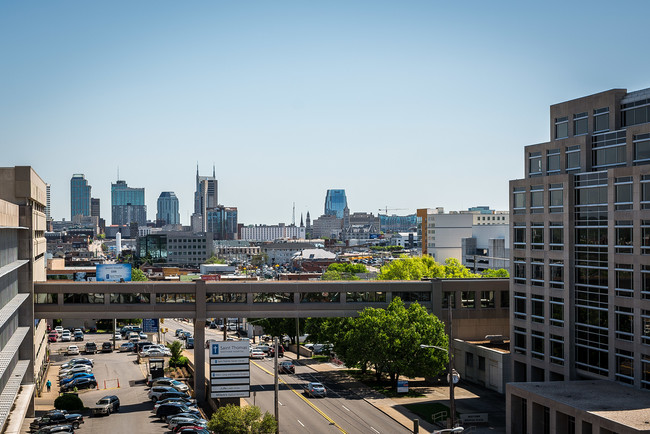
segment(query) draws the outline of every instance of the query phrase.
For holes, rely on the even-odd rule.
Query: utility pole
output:
[[[296,360],[299,360],[300,358],[300,344],[299,340],[300,332],[299,322],[299,318],[296,318],[296,350],[297,356]]]
[[[454,389],[455,385],[454,378],[453,347],[453,336],[452,329],[453,325],[452,320],[452,308],[451,303],[448,307],[449,336],[449,383],[450,414],[451,428],[455,428],[455,408]]]
[[[276,429],[276,433],[279,433],[279,387],[278,364],[278,337],[275,337],[274,340],[274,403],[275,409]]]

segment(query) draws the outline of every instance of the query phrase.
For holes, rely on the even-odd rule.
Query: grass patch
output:
[[[410,397],[422,397],[425,395],[409,387],[409,393],[397,393],[396,389],[392,387],[392,385],[388,379],[383,378],[379,381],[377,381],[376,376],[372,373],[368,372],[363,374],[358,370],[345,370],[346,373],[363,383],[367,386],[389,398]]]
[[[321,362],[325,362],[329,361],[329,356],[325,355],[314,355],[313,357],[312,355],[312,360],[321,361]]]
[[[450,411],[449,407],[443,404],[435,402],[436,403],[421,403],[407,404],[402,406],[421,417],[423,421],[424,420],[430,423],[434,423],[433,417],[436,416],[436,421],[445,421],[448,417],[449,419]],[[439,414],[444,412],[444,416]],[[457,418],[459,415],[457,412]]]

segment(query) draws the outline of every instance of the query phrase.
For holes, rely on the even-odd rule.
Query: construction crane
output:
[[[385,208],[381,208],[377,211],[385,211],[385,214],[388,215],[388,211],[390,210],[394,211],[399,210],[408,210],[404,208],[389,208],[386,206]]]

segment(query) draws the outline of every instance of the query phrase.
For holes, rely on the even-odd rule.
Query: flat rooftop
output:
[[[587,380],[585,381],[510,383],[509,386],[565,405],[638,430],[642,432],[650,431],[650,391],[641,390],[614,382],[605,380]]]

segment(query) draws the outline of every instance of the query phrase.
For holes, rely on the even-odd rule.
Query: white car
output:
[[[67,369],[59,371],[59,377],[61,378],[66,376],[72,373],[90,373],[92,372],[92,368],[90,366],[86,365],[79,365],[81,366],[76,366],[72,368]]]
[[[79,349],[77,345],[70,345],[67,347],[66,354],[69,355],[79,355],[80,353]]]
[[[263,359],[266,357],[266,353],[263,351],[256,349],[252,349],[250,352],[250,356],[248,356],[252,359]]]
[[[162,378],[154,381],[152,386],[158,386],[171,387],[180,392],[186,392],[190,389],[187,385],[177,380],[169,378]]]
[[[122,339],[122,335],[119,333],[115,333],[114,335],[114,339],[116,340],[120,340]]]
[[[56,325],[55,330],[58,334],[60,336],[63,332],[63,327],[61,326],[57,326]]]
[[[61,335],[61,342],[67,342],[71,341],[71,335],[69,331],[64,331]]]

